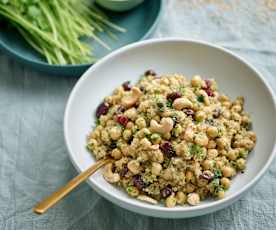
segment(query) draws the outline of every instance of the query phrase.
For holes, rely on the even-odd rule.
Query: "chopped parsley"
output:
[[[166,105],[168,108],[172,108],[173,101],[169,99],[169,101],[168,99]]]
[[[159,101],[158,103],[157,101],[157,105],[159,112],[164,112],[165,107],[163,103]]]
[[[185,94],[185,92],[186,90],[184,86],[183,86],[179,88],[179,90],[183,97]]]
[[[197,101],[203,103],[204,101],[204,97],[205,96],[201,95],[197,97]]]
[[[98,119],[97,118],[96,123],[97,126],[100,125],[100,119]]]
[[[215,170],[214,174],[214,178],[217,179],[222,177],[222,173],[221,170],[217,169],[218,170]]]
[[[198,156],[202,155],[203,151],[202,147],[196,144],[192,144],[189,149],[190,154],[193,155],[198,155]]]

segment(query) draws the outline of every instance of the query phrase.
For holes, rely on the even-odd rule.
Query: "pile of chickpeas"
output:
[[[199,76],[195,76],[190,80],[179,74],[159,76],[153,71],[147,71],[136,85],[131,85],[129,81],[116,88],[111,96],[107,96],[96,110],[97,122],[95,129],[89,134],[87,147],[98,160],[110,156],[116,161],[106,165],[103,171],[103,175],[106,180],[123,188],[131,196],[143,201],[155,204],[164,203],[166,207],[173,207],[177,205],[198,205],[200,201],[210,197],[223,198],[231,183],[231,179],[239,172],[245,170],[247,156],[253,149],[256,143],[256,135],[252,130],[252,123],[250,117],[244,110],[244,97],[238,97],[232,102],[228,96],[219,93],[216,81],[212,79],[203,79]]]

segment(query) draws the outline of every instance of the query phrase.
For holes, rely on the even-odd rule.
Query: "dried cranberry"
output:
[[[174,92],[172,93],[171,93],[167,95],[167,99],[173,101],[176,99],[181,97],[182,96],[180,92]]]
[[[213,97],[214,95],[214,93],[212,89],[208,88],[204,90],[206,91],[204,92],[206,92],[208,96]]]
[[[107,103],[103,102],[104,103],[101,103],[98,107],[96,111],[96,117],[98,118],[102,115],[103,115],[107,114],[109,109],[109,105]]]
[[[175,155],[175,150],[173,148],[172,144],[169,142],[163,142],[165,143],[161,144],[160,149],[161,147],[161,151],[169,157],[171,157]]]
[[[156,76],[157,75],[155,71],[151,70],[147,70],[144,74],[146,76],[151,76],[149,75],[153,76]]]
[[[141,176],[139,175],[134,175],[133,178],[133,182],[134,186],[140,190],[141,190],[145,187],[145,183],[143,181]]]
[[[211,87],[212,83],[211,80],[206,79],[205,81],[206,87],[205,86],[206,89]]]
[[[118,115],[117,118],[117,122],[123,126],[125,127],[126,126],[128,122],[128,118],[127,117],[122,115]]]
[[[123,83],[122,86],[125,91],[130,91],[131,90],[130,81],[127,81]]]
[[[126,164],[125,164],[119,174],[122,178],[123,177],[127,174],[128,170],[128,168]]]
[[[169,187],[165,187],[165,188],[161,190],[161,195],[164,199],[165,198],[171,195],[173,191],[171,187],[167,186]]]
[[[211,80],[207,80],[209,79],[205,80],[206,87],[203,87],[203,88],[207,94],[207,95],[211,97],[214,96],[214,93],[212,89],[211,88],[212,83]]]
[[[184,113],[188,116],[193,116],[194,114],[194,110],[190,109],[184,109]]]
[[[213,175],[209,174],[205,172],[203,172],[200,176],[199,174],[199,178],[202,179],[209,181],[211,181],[213,179]]]

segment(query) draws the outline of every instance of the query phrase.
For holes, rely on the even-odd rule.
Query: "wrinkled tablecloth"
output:
[[[31,209],[36,202],[55,190],[77,174],[71,163],[64,144],[62,123],[65,104],[70,91],[76,82],[77,78],[54,76],[38,73],[15,62],[0,52],[0,230],[29,230],[40,229],[44,230],[95,229],[144,229],[211,230],[276,229],[276,168],[275,161],[263,178],[247,195],[230,207],[212,214],[194,218],[178,220],[161,219],[148,217],[133,213],[116,206],[102,198],[85,183],[46,214],[39,216],[32,213]],[[162,19],[154,36],[159,37],[176,36],[206,40],[225,47],[244,57],[261,71],[276,91],[276,0],[167,0]]]

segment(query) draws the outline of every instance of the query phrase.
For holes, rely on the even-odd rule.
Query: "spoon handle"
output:
[[[98,161],[93,165],[83,172],[81,173],[70,181],[64,186],[60,188],[60,189],[53,193],[35,206],[33,209],[34,212],[38,214],[42,214],[44,213],[50,208],[63,198],[68,194],[81,183],[84,181],[95,172],[100,168],[108,163],[110,163],[114,161],[108,157],[107,159],[103,159]]]

